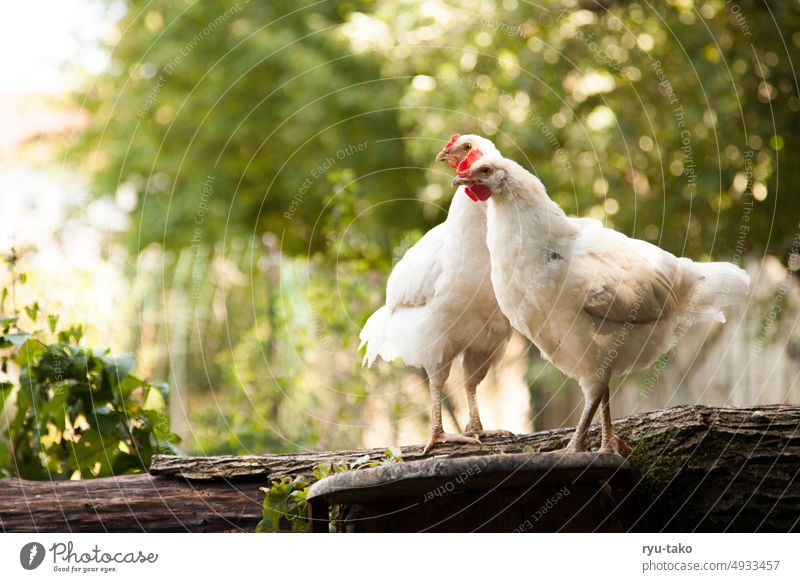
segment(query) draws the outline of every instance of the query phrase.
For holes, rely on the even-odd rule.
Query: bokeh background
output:
[[[800,402],[800,337],[798,333],[800,248],[800,93],[796,70],[800,54],[800,4],[754,0],[585,1],[573,0],[273,2],[164,0],[38,0],[4,6],[0,25],[0,250],[17,249],[28,280],[23,292],[64,321],[84,324],[87,344],[135,354],[140,376],[170,384],[169,413],[183,453],[257,453],[419,443],[427,436],[429,402],[422,373],[396,364],[361,369],[357,335],[368,315],[382,304],[389,269],[425,231],[443,220],[452,195],[450,169],[432,160],[451,133],[481,133],[540,176],[554,199],[570,214],[597,217],[613,228],[693,259],[732,260],[752,273],[753,297],[726,322],[682,331],[680,344],[649,371],[619,379],[612,403],[615,416],[686,402],[741,405],[763,402]],[[575,424],[581,405],[581,393],[518,335],[502,363],[479,389],[484,426],[525,432]],[[463,427],[467,415],[458,370],[448,384],[444,428]]]

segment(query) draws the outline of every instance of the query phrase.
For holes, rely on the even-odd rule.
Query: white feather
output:
[[[451,362],[466,349],[485,353],[487,360],[493,361],[501,356],[510,333],[508,321],[499,310],[491,284],[488,250],[486,246],[486,221],[485,206],[470,201],[461,188],[454,196],[446,221],[425,234],[398,262],[388,279],[386,304],[375,312],[367,321],[360,335],[361,347],[366,346],[365,365],[372,365],[378,356],[387,361],[399,359],[408,365],[424,368],[429,372]]]

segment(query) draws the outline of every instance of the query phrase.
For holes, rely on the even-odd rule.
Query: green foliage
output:
[[[158,247],[162,272],[137,271],[137,281],[152,276],[147,302],[154,320],[168,280],[186,296],[198,286],[191,337],[184,368],[191,402],[193,449],[207,454],[358,446],[364,405],[370,394],[395,382],[389,406],[394,418],[407,418],[399,377],[356,368],[357,329],[383,300],[387,273],[395,254],[443,218],[452,195],[450,170],[432,159],[450,133],[478,132],[492,138],[504,153],[535,171],[567,213],[600,218],[610,226],[689,258],[737,259],[748,253],[784,256],[798,229],[800,174],[790,169],[800,147],[800,104],[791,58],[800,46],[800,14],[794,4],[741,0],[734,6],[724,0],[624,2],[433,0],[424,3],[384,0],[324,3],[125,0],[126,14],[108,37],[111,65],[75,97],[88,114],[88,125],[66,155],[91,169],[95,196],[117,196],[132,208],[126,241],[133,254]],[[530,373],[534,411],[548,401],[562,376],[534,359]],[[171,363],[162,358],[157,373],[169,375]]]
[[[171,0],[126,0],[127,12],[117,26],[121,36],[110,46],[112,62],[108,71],[97,78],[88,93],[76,97],[81,106],[92,113],[91,124],[71,153],[78,161],[91,162],[98,193],[115,192],[123,183],[133,188],[138,200],[128,241],[137,250],[155,242],[177,250],[192,244],[198,226],[200,243],[215,243],[227,233],[273,232],[281,235],[284,249],[294,254],[324,248],[329,241],[319,227],[312,236],[318,216],[338,206],[338,192],[322,177],[330,172],[354,167],[356,176],[365,176],[391,159],[394,166],[406,166],[402,142],[393,139],[400,133],[394,107],[405,80],[381,80],[379,55],[353,54],[338,27],[355,11],[368,9],[372,2],[323,2],[306,11],[292,1],[249,2],[211,1],[188,4]],[[373,195],[357,203],[360,211],[377,201],[394,199],[397,190],[413,192],[420,179],[411,174],[377,173],[361,180]],[[372,223],[371,244],[375,250],[388,245],[388,235],[419,222],[411,208],[401,213],[387,206],[377,213],[383,218]]]
[[[0,412],[4,412],[0,426],[0,475],[49,480],[108,476],[141,472],[149,466],[152,455],[158,453],[174,453],[178,438],[171,432],[167,411],[168,387],[137,378],[133,373],[135,362],[131,354],[112,356],[106,351],[98,353],[80,345],[83,333],[80,325],[57,330],[57,316],[42,317],[38,301],[23,308],[31,328],[22,325],[16,306],[12,304],[12,315],[0,316],[0,380]],[[7,298],[15,296],[16,286],[25,282],[25,275],[16,273],[16,252],[7,259],[11,281],[0,293],[0,313],[5,312]],[[47,331],[36,329],[42,319],[47,319]]]
[[[230,287],[226,297],[229,320],[203,330],[203,340],[210,342],[232,328],[238,331],[234,347],[222,346],[216,352],[211,387],[226,387],[224,406],[214,399],[202,399],[196,408],[193,436],[198,450],[206,454],[223,454],[260,451],[295,451],[302,447],[331,448],[354,448],[360,445],[360,432],[351,428],[358,424],[368,389],[364,372],[357,364],[355,356],[343,360],[334,356],[342,351],[353,353],[352,323],[347,314],[360,312],[363,303],[375,290],[360,272],[344,271],[337,277],[321,261],[305,262],[274,256],[275,264],[262,264],[263,274],[250,285]],[[262,249],[260,241],[251,241],[241,254],[229,253],[226,258],[242,273],[258,267],[249,263]],[[335,391],[325,389],[326,378],[336,377]],[[342,290],[341,296],[324,291],[337,286]],[[252,301],[253,309],[241,310],[236,307]],[[316,414],[316,422],[308,422],[308,413]]]
[[[293,479],[288,476],[272,482],[271,486],[259,488],[265,493],[262,510],[262,519],[255,530],[260,533],[274,533],[282,531],[303,532],[308,531],[307,494],[312,484],[330,475],[389,464],[403,462],[401,451],[397,448],[386,449],[383,459],[373,461],[368,454],[349,462],[331,463],[321,463],[314,466],[310,477],[300,475]],[[332,513],[336,509],[331,507]]]
[[[187,5],[166,0],[126,0],[127,12],[118,26],[110,66],[77,101],[92,114],[91,123],[72,153],[91,160],[98,194],[113,192],[124,182],[138,194],[130,240],[136,250],[154,241],[176,250],[192,244],[199,218],[202,242],[213,242],[235,233],[276,233],[284,253],[305,254],[341,245],[347,224],[365,243],[352,255],[385,267],[390,250],[410,227],[426,229],[443,216],[436,208],[398,201],[416,195],[446,207],[451,191],[443,171],[425,173],[436,151],[451,132],[477,131],[493,137],[505,153],[533,167],[560,203],[572,212],[605,218],[621,229],[687,255],[733,255],[746,201],[757,205],[747,225],[746,249],[785,251],[796,229],[797,197],[781,196],[782,212],[776,214],[778,158],[800,149],[800,105],[789,52],[799,46],[800,12],[789,2],[768,8],[759,0],[737,2],[746,30],[724,0],[706,0],[700,11],[689,2],[639,3],[514,2],[444,1],[420,4],[389,1],[303,3],[207,1]],[[360,196],[350,199],[322,176],[336,173],[342,185],[357,180]],[[786,193],[800,189],[800,176],[788,171],[779,185]],[[211,195],[203,188],[211,176]],[[431,181],[436,190],[421,190]]]

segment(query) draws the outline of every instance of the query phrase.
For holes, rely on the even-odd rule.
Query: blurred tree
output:
[[[633,236],[648,239],[675,253],[700,258],[710,255],[731,258],[751,250],[785,255],[797,232],[800,200],[791,194],[800,186],[800,176],[786,171],[779,178],[778,165],[796,159],[800,146],[800,103],[793,62],[800,44],[800,11],[793,5],[781,3],[674,0],[664,3],[563,1],[544,4],[510,0],[500,10],[485,2],[440,3],[418,10],[393,2],[381,3],[374,17],[390,23],[395,44],[389,49],[382,70],[385,77],[407,72],[419,75],[404,94],[402,123],[409,133],[445,136],[452,131],[475,131],[491,136],[506,155],[524,161],[541,177],[553,196],[568,212],[597,217]],[[412,154],[425,161],[431,154],[418,148]]]
[[[450,133],[480,132],[493,139],[505,154],[522,161],[540,176],[555,199],[571,213],[595,217],[622,231],[692,258],[738,259],[747,252],[784,256],[798,230],[800,176],[778,169],[794,162],[800,147],[800,102],[792,61],[800,44],[800,13],[795,4],[744,0],[670,0],[666,3],[562,0],[539,3],[517,0],[290,2],[124,0],[127,11],[109,40],[110,66],[78,97],[91,121],[69,153],[91,167],[97,196],[112,196],[132,214],[128,245],[136,253],[149,245],[162,251],[160,269],[144,296],[161,301],[171,265],[185,266],[171,284],[190,289],[196,311],[186,382],[203,399],[202,414],[192,420],[196,441],[213,450],[292,449],[302,445],[350,446],[364,399],[381,379],[354,369],[357,328],[381,301],[389,263],[443,216],[451,196],[449,169],[431,161]],[[533,393],[548,370],[534,361],[529,372]],[[210,389],[225,387],[226,409]],[[325,333],[339,352],[319,347]],[[331,390],[320,390],[322,369],[327,372]],[[531,393],[535,409],[551,396]],[[159,366],[175,365],[163,355]]]
[[[799,148],[800,106],[792,59],[800,43],[800,12],[792,4],[743,0],[734,7],[723,0],[675,0],[654,6],[636,2],[553,2],[543,5],[507,0],[498,8],[494,2],[325,2],[319,3],[179,2],[127,0],[128,9],[111,40],[111,67],[94,81],[83,103],[93,120],[72,153],[89,154],[99,194],[117,193],[135,211],[131,242],[137,250],[154,241],[178,249],[242,234],[273,232],[280,236],[282,252],[305,254],[339,245],[348,222],[362,238],[359,256],[385,266],[392,247],[409,227],[428,228],[442,212],[383,202],[416,194],[445,206],[451,193],[441,172],[428,176],[435,186],[422,189],[424,174],[439,143],[454,131],[479,131],[495,139],[506,154],[526,161],[542,177],[556,199],[570,211],[606,219],[618,228],[684,254],[732,256],[741,237],[746,249],[785,252],[797,229],[798,199],[793,195],[800,178],[786,171],[778,183],[779,160]],[[333,169],[351,168],[363,195],[348,207],[323,176]]]
[[[352,167],[370,195],[355,206],[356,212],[405,190],[413,192],[420,178],[410,173],[373,173],[387,165],[405,166],[395,107],[404,80],[380,79],[380,55],[352,54],[340,26],[361,4],[316,2],[305,7],[295,2],[184,2],[128,0],[126,12],[109,43],[111,61],[108,71],[96,78],[80,103],[91,113],[92,123],[71,152],[91,163],[97,194],[122,196],[136,220],[128,241],[135,251],[155,242],[173,250],[250,233],[278,232],[284,252],[303,254],[326,247],[326,233],[314,227],[321,214],[337,206],[337,193],[323,176],[333,168]],[[418,215],[384,208],[378,211],[370,235],[374,255],[388,245],[388,235],[419,223]]]

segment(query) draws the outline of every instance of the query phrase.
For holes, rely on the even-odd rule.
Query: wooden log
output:
[[[388,464],[364,470],[339,473],[312,485],[307,494],[310,530],[316,532],[328,531],[328,515],[322,511],[331,503],[341,506],[335,521],[337,531],[361,533],[398,532],[557,532],[628,532],[638,515],[631,494],[631,470],[626,460],[616,454],[586,453],[559,455],[517,453],[501,455],[485,455],[454,459],[432,459]]]
[[[18,479],[0,479],[0,532],[192,532],[253,531],[261,518],[262,493],[258,489],[262,482],[247,481],[234,483],[222,480],[203,482],[200,488],[190,481],[144,474],[79,481],[30,481]]]
[[[635,480],[631,492],[642,511],[634,527],[646,531],[798,531],[800,525],[800,406],[775,405],[746,408],[712,408],[701,406],[679,406],[632,416],[614,422],[620,435],[635,448],[629,460]],[[150,474],[81,481],[34,482],[11,479],[0,480],[0,530],[8,531],[252,531],[259,520],[263,495],[258,488],[284,476],[310,475],[315,464],[352,461],[365,455],[377,460],[384,456],[384,448],[298,454],[209,457],[155,457]],[[477,455],[547,451],[566,445],[572,429],[561,429],[507,438],[487,439],[482,447],[447,444],[434,448],[435,456],[443,459]],[[402,448],[405,460],[422,459],[421,445]],[[596,448],[599,438],[596,424],[590,432],[590,443]]]
[[[620,436],[636,448],[629,459],[634,471],[635,482],[632,492],[643,511],[635,527],[647,531],[800,531],[800,406],[774,405],[741,408],[683,405],[630,416],[614,422]],[[348,462],[364,455],[377,460],[383,456],[384,448],[289,455],[272,455],[236,457],[156,457],[151,473],[198,479],[227,478],[257,475],[267,481],[285,476],[310,475],[314,465],[321,462]],[[481,447],[452,444],[437,445],[434,455],[442,458],[551,450],[565,446],[573,429],[559,429],[506,438],[487,439]],[[424,459],[421,446],[402,447],[405,460]],[[598,447],[600,430],[595,423],[590,430],[590,446]]]

